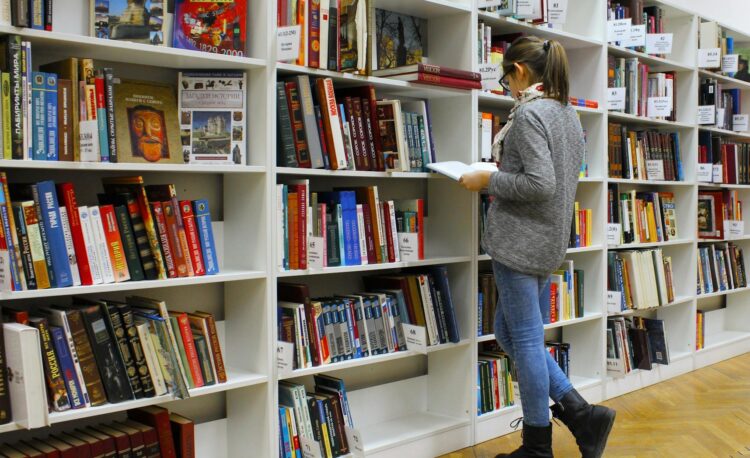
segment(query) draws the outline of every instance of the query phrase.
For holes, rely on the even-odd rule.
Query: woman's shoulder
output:
[[[575,110],[569,104],[565,105],[554,99],[548,98],[539,98],[519,106],[518,113],[519,116],[527,116],[543,120],[552,117],[558,117],[562,115],[571,114],[575,115]]]

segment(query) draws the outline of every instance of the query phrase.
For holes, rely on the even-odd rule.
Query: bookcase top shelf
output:
[[[0,169],[27,169],[79,171],[86,172],[92,171],[113,172],[162,172],[214,174],[245,173],[263,174],[267,171],[265,166],[222,165],[182,164],[155,164],[121,163],[81,162],[49,161],[19,160],[8,160],[0,159]]]
[[[704,131],[708,131],[721,136],[732,137],[740,139],[746,139],[750,140],[750,132],[744,132],[732,131],[718,128],[714,127],[704,126],[699,126],[699,130]]]
[[[655,180],[629,179],[625,178],[610,178],[607,180],[611,183],[641,185],[668,186],[692,186],[696,183],[692,181],[677,181]]]
[[[538,26],[511,18],[502,16],[492,13],[480,11],[478,14],[479,21],[484,22],[488,25],[501,28],[503,34],[508,33],[523,33],[540,37],[546,39],[553,39],[558,41],[567,49],[592,48],[601,47],[602,43],[601,39],[576,34],[559,29],[555,29],[544,26]]]

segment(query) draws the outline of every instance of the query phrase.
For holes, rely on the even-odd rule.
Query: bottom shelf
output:
[[[719,332],[706,335],[706,344],[704,348],[698,351],[704,351],[739,342],[746,339],[750,338],[750,332],[724,330]]]
[[[470,420],[466,418],[456,418],[429,412],[420,412],[402,417],[388,420],[381,423],[369,426],[360,430],[363,437],[365,451],[368,455],[421,439],[434,436],[454,429],[469,425]]]

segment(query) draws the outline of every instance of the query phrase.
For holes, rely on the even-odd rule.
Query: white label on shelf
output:
[[[722,183],[723,181],[723,169],[721,164],[714,164],[712,170],[712,179],[713,183]]]
[[[9,252],[6,250],[0,250],[0,290],[7,291],[11,291],[11,280],[9,258]]]
[[[697,114],[697,123],[700,125],[714,125],[716,117],[716,109],[714,105],[706,105],[704,106],[699,106]]]
[[[517,0],[516,5],[516,10],[515,14],[518,16],[532,15],[534,7],[532,0]]]
[[[724,220],[724,235],[726,239],[736,239],[744,236],[744,221],[740,220]]]
[[[673,37],[673,33],[661,33],[657,34],[646,34],[646,53],[651,54],[671,54],[672,50]]]
[[[293,370],[293,364],[294,344],[290,342],[277,341],[276,352],[276,360],[279,377],[290,374]]]
[[[322,237],[314,237],[310,236],[308,239],[308,245],[307,260],[309,269],[320,269],[324,268],[324,257],[326,248],[324,238]]]
[[[622,228],[621,224],[617,223],[607,223],[607,234],[606,236],[608,245],[619,245],[621,240],[621,234]]]
[[[708,49],[698,49],[698,68],[717,68],[721,66],[721,48],[710,48]]]
[[[608,110],[624,110],[625,108],[626,88],[622,87],[617,87],[613,88],[607,88],[607,106]]]
[[[347,440],[350,450],[352,456],[357,457],[365,457],[364,448],[364,443],[361,434],[358,429],[345,426],[345,432]]]
[[[568,0],[548,0],[548,22],[551,24],[564,24],[566,20]]]
[[[673,106],[671,97],[648,97],[648,117],[666,117],[672,115],[672,106]]]
[[[478,0],[478,2],[477,6],[480,8],[484,8],[496,6],[500,6],[503,4],[503,0]]]
[[[298,25],[291,26],[279,27],[277,30],[277,59],[281,61],[296,59],[299,55],[301,26]]]
[[[426,328],[424,327],[402,323],[404,335],[405,335],[407,350],[415,351],[426,355],[427,351]]]
[[[708,183],[712,182],[713,174],[713,164],[709,163],[699,163],[697,166],[696,179],[700,182],[708,182]]]
[[[729,54],[722,56],[721,62],[721,72],[732,73],[737,72],[738,70],[739,54]]]
[[[419,238],[418,233],[398,233],[399,250],[400,256],[402,261],[419,261]]]
[[[299,437],[300,441],[300,446],[302,453],[303,458],[323,458],[321,451],[320,443],[310,438],[304,437],[300,435]]]
[[[649,180],[664,181],[664,164],[662,160],[647,160],[646,163],[648,181]]]
[[[482,90],[496,90],[501,88],[500,82],[501,74],[500,64],[487,63],[479,65],[478,71],[481,77]]]
[[[646,45],[646,25],[632,25],[630,29],[629,33],[626,39],[620,41],[620,45],[624,47],[641,47]]]
[[[618,312],[622,311],[622,293],[619,291],[607,291],[607,308],[608,312],[618,313]]]
[[[720,108],[716,109],[716,122],[717,126],[724,126],[725,122],[726,109],[724,108]]]
[[[607,34],[609,42],[615,42],[627,39],[630,33],[632,21],[629,17],[626,19],[610,20],[607,24]]]
[[[750,118],[750,115],[744,114],[738,115],[733,115],[732,124],[733,128],[732,129],[733,131],[744,132],[748,130],[748,126]]]

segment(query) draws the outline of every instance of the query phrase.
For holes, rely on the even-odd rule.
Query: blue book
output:
[[[336,305],[338,316],[339,324],[344,345],[345,358],[346,360],[354,358],[354,352],[353,333],[348,320],[347,307],[343,301],[337,301]]]
[[[19,291],[24,289],[23,286],[25,282],[19,274],[19,259],[20,253],[14,244],[10,224],[10,216],[8,212],[8,206],[5,193],[2,186],[0,186],[0,221],[2,224],[2,229],[5,234],[9,234],[6,236],[6,240],[8,255],[8,263],[10,268],[12,285],[14,291]]]
[[[336,204],[335,207],[336,228],[337,230],[338,244],[339,264],[337,265],[343,266],[347,265],[345,261],[344,255],[345,251],[344,230],[343,218],[342,207],[340,204]]]
[[[292,458],[292,447],[290,437],[290,433],[287,421],[287,408],[283,406],[279,406],[279,410],[280,430],[282,439],[284,458]]]
[[[724,54],[729,55],[734,54],[733,45],[733,37],[728,36],[725,38],[726,46],[726,53]],[[736,72],[729,72],[726,74],[730,77],[734,77],[735,73]]]
[[[679,137],[677,133],[671,133],[670,135],[672,139],[674,147],[675,162],[676,174],[676,179],[679,181],[684,181],[684,174],[681,156],[680,148]]]
[[[478,321],[477,336],[482,336],[483,334],[482,330],[483,328],[483,295],[481,291],[478,294]]]
[[[52,287],[56,287],[55,278],[55,274],[52,263],[52,255],[46,227],[42,220],[42,210],[37,192],[37,185],[30,185],[36,209],[37,214],[39,221],[38,225],[43,248],[45,261],[48,273],[49,280]]]
[[[377,296],[371,296],[371,309],[374,325],[376,332],[376,337],[381,353],[388,353],[389,351],[385,335],[386,329],[383,321],[382,310]]]
[[[33,72],[31,85],[32,93],[32,160],[47,160],[47,148],[46,129],[47,125],[45,96],[46,74],[42,72]]]
[[[100,154],[101,162],[110,162],[110,158],[108,133],[109,125],[108,127],[106,102],[104,106],[96,109],[96,117],[98,130]],[[99,92],[100,88],[98,86],[95,91]],[[101,97],[106,97],[106,94],[102,94]],[[101,96],[97,93],[97,99]],[[99,104],[97,101],[97,107]]]
[[[347,253],[351,258],[351,264],[347,261],[347,265],[358,265],[362,264],[359,237],[359,226],[357,214],[356,191],[341,191],[342,210],[345,228],[348,232],[348,237],[349,245],[347,248]]]
[[[372,311],[371,302],[368,297],[363,297],[364,317],[368,332],[368,347],[370,354],[381,354],[381,348],[380,348],[373,316]]]
[[[218,273],[219,269],[211,222],[211,218],[208,201],[203,199],[193,201],[193,206],[197,228],[207,275],[212,275]]]
[[[70,404],[73,409],[85,407],[85,402],[82,393],[78,378],[76,374],[74,363],[63,329],[56,326],[50,326],[53,343],[65,384]]]
[[[46,123],[47,149],[47,160],[56,161],[59,159],[58,146],[58,121],[57,117],[58,101],[57,95],[58,85],[57,81],[58,79],[57,75],[53,73],[46,73],[45,84]]]
[[[460,336],[459,329],[456,318],[455,311],[448,279],[448,270],[446,266],[435,266],[428,269],[432,275],[434,279],[436,287],[443,300],[442,299],[448,334],[448,340],[453,343],[460,342]]]
[[[28,2],[29,8],[30,25],[32,29],[44,30],[45,13],[44,6],[45,0],[32,0]]]
[[[51,255],[52,274],[50,280],[53,287],[67,287],[73,285],[73,281],[71,269],[68,257],[62,225],[61,224],[58,201],[55,189],[55,185],[53,181],[42,181],[31,187],[34,195],[34,200],[38,203],[40,210],[40,220],[46,234]]]
[[[346,299],[342,301],[344,308],[347,324],[351,338],[352,343],[353,357],[356,358],[360,358],[363,356],[360,338],[357,337],[359,333],[355,332],[356,328],[356,322],[354,314],[352,312],[352,307],[349,300]]]

